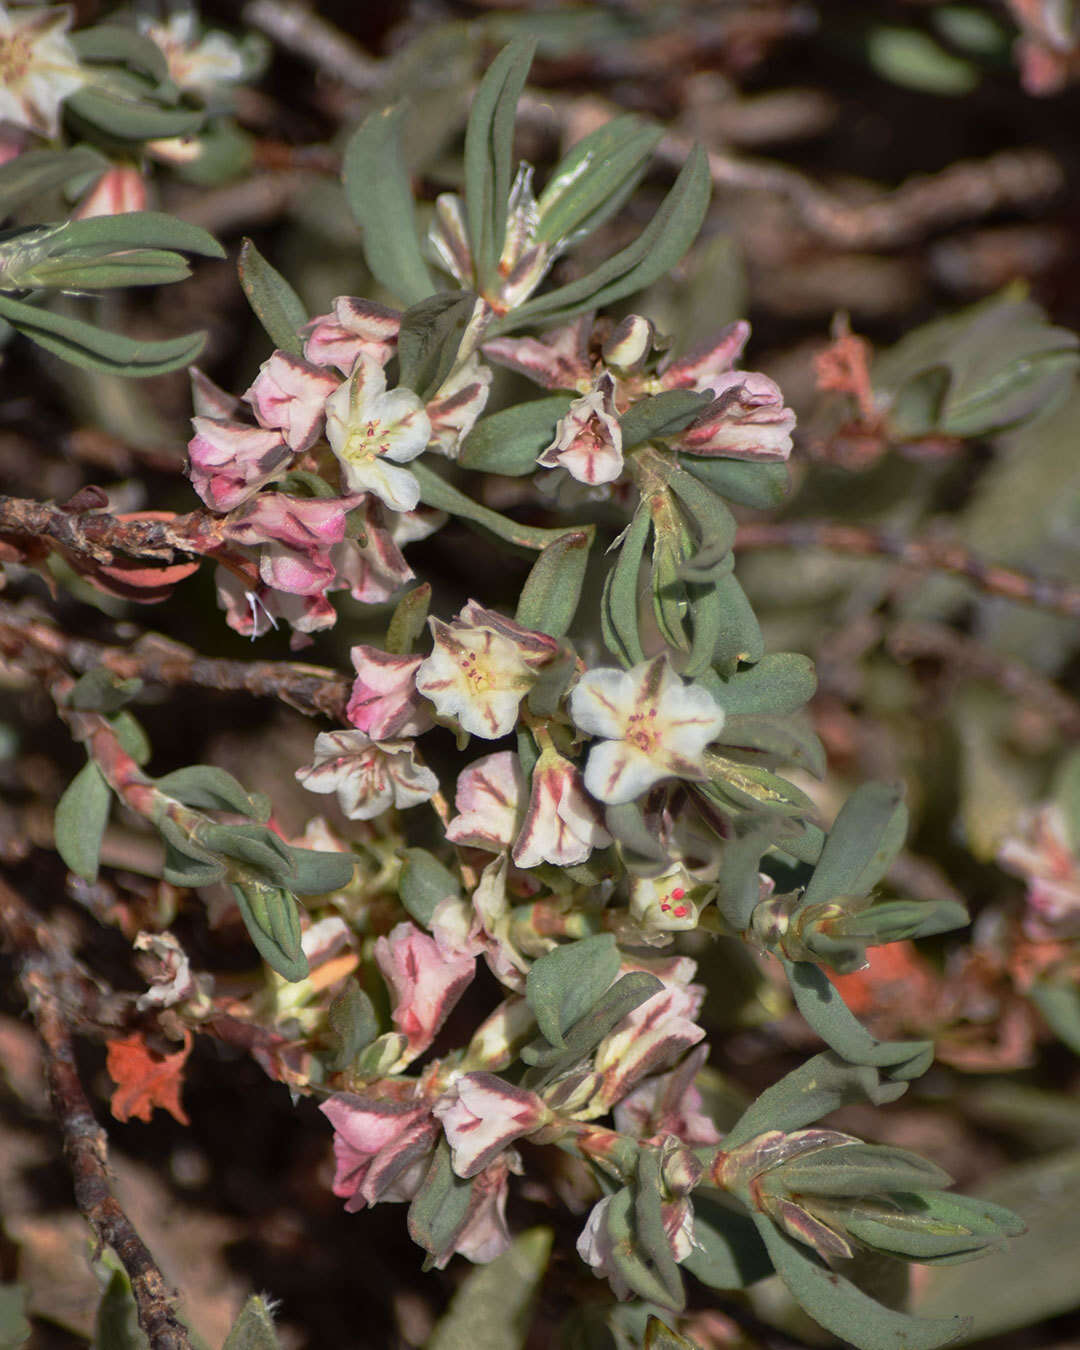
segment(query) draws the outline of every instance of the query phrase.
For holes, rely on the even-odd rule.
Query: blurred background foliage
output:
[[[1080,1336],[1080,994],[1080,458],[1079,454],[1080,206],[1080,20],[1055,0],[949,4],[926,0],[614,0],[586,5],[418,0],[356,4],[218,0],[201,13],[206,26],[258,45],[262,60],[195,129],[199,155],[179,166],[129,144],[103,152],[140,170],[150,206],[205,228],[228,248],[229,260],[197,262],[183,285],[82,301],[106,329],[162,337],[206,329],[201,365],[224,388],[244,388],[269,350],[239,288],[234,257],[248,235],[318,314],[340,293],[388,300],[368,273],[338,175],[347,134],[372,110],[409,93],[404,148],[422,203],[460,185],[467,99],[490,57],[511,37],[529,33],[540,43],[518,129],[518,153],[542,168],[617,110],[641,112],[669,129],[636,196],[553,275],[566,282],[642,228],[696,139],[708,149],[715,192],[704,230],[685,262],[616,313],[643,312],[684,347],[738,317],[754,325],[746,366],[771,374],[799,415],[791,496],[775,512],[742,511],[738,570],[772,648],[812,654],[821,684],[811,710],[832,766],[824,784],[799,780],[828,818],[851,787],[872,778],[903,779],[914,823],[907,847],[884,885],[886,894],[965,901],[975,924],[844,979],[845,997],[879,1036],[934,1035],[940,1062],[889,1110],[846,1108],[829,1123],[933,1158],[965,1188],[1017,1210],[1031,1230],[997,1258],[916,1273],[914,1310],[937,1316],[960,1304],[978,1309],[972,1338],[1001,1350],[1074,1346]],[[628,1313],[620,1330],[590,1328],[581,1272],[543,1268],[548,1243],[527,1233],[505,1259],[537,1267],[531,1317],[489,1270],[441,1272],[417,1283],[417,1256],[393,1210],[346,1217],[328,1191],[325,1138],[308,1103],[295,1110],[250,1061],[199,1046],[188,1074],[189,1129],[168,1120],[111,1126],[115,1169],[129,1209],[189,1300],[192,1323],[218,1345],[245,1289],[270,1288],[282,1301],[282,1345],[461,1346],[479,1323],[507,1328],[491,1347],[641,1345],[646,1314]],[[197,503],[182,473],[191,399],[182,373],[136,381],[76,369],[14,337],[3,349],[0,478],[8,494],[63,502],[90,483],[104,486],[112,510],[192,510]],[[22,1288],[0,1293],[0,1344],[32,1313],[43,1346],[103,1344],[94,1276],[75,1276],[87,1244],[49,1134],[30,1035],[13,994],[4,994],[0,1275]],[[140,892],[140,836],[118,824],[106,839],[113,880],[78,883],[47,850],[50,810],[78,763],[40,689],[6,680],[0,734],[0,857],[21,883],[105,914]],[[204,758],[274,790],[277,819],[298,830],[309,813],[289,769],[307,752],[310,727],[301,717],[239,696],[180,690],[139,702],[159,774]],[[711,987],[712,1106],[722,1122],[816,1045],[775,982],[734,943],[696,952]],[[251,657],[219,617],[205,567],[164,611],[145,611],[66,576],[53,610],[73,633],[124,640],[146,625],[213,656]],[[734,1308],[697,1286],[678,1331],[702,1347],[824,1343],[771,1279]],[[486,552],[453,523],[409,555],[419,574],[442,579],[435,612],[453,608],[484,582],[486,603],[513,603],[526,565],[492,576]],[[339,627],[319,637],[308,659],[345,670],[349,646],[381,631],[387,615],[345,602]],[[515,480],[490,477],[485,502],[513,511]],[[43,593],[34,576],[15,572],[4,600]],[[522,1200],[515,1230],[551,1220],[548,1209]],[[108,7],[79,0],[77,28],[111,17]],[[489,412],[509,397],[515,377],[500,370]],[[268,635],[257,654],[286,657],[286,638]],[[87,1081],[101,1087],[102,1064],[87,1047]],[[86,930],[108,961],[115,933]],[[184,940],[210,960],[205,933]],[[1048,885],[1066,914],[1045,911]]]

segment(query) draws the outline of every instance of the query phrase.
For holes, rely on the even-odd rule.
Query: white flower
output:
[[[538,457],[537,464],[548,468],[563,467],[578,481],[591,486],[614,482],[623,471],[622,434],[614,403],[615,383],[610,373],[602,372],[591,391],[572,403],[566,415],[558,422],[555,439]]]
[[[431,435],[430,421],[418,394],[403,388],[387,391],[384,371],[376,360],[361,352],[348,380],[326,400],[326,436],[341,465],[349,491],[374,493],[394,511],[412,511],[419,503],[419,485],[411,473],[395,466],[409,462],[425,450]]]
[[[59,133],[59,110],[64,99],[84,85],[86,78],[74,49],[64,35],[72,19],[71,7],[25,9],[12,13],[0,4],[0,119],[53,138]]]
[[[314,763],[297,770],[296,777],[308,790],[319,793],[336,792],[343,812],[348,818],[366,820],[380,815],[392,805],[402,809],[430,800],[439,787],[435,774],[417,759],[415,745],[410,741],[373,742],[365,733],[356,730],[321,733],[316,739]]]
[[[418,668],[415,687],[433,702],[440,716],[456,719],[464,731],[487,739],[497,739],[509,733],[516,723],[519,703],[536,678],[515,642],[490,628],[456,623],[450,625],[433,618],[429,620],[434,636],[434,652]]]
[[[701,780],[707,776],[702,763],[705,747],[719,734],[724,724],[724,711],[706,690],[696,685],[685,685],[671,669],[664,654],[625,672],[605,667],[586,672],[570,696],[569,711],[577,728],[604,740],[591,748],[584,776],[586,788],[595,798],[614,805],[632,801],[656,782],[668,776]]]
[[[198,38],[194,11],[181,9],[172,13],[165,24],[140,22],[140,28],[159,48],[166,57],[170,77],[179,88],[204,93],[213,90],[217,85],[242,81],[250,72],[251,61],[240,43],[222,31],[211,31]]]

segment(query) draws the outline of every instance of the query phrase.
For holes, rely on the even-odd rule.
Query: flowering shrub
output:
[[[923,1024],[881,1036],[864,1024],[858,979],[873,951],[963,927],[968,913],[957,900],[880,900],[877,889],[905,843],[908,816],[900,786],[864,783],[840,806],[827,830],[807,785],[825,772],[826,752],[804,712],[816,683],[808,657],[770,649],[735,571],[736,508],[774,506],[785,491],[796,417],[772,378],[740,366],[751,329],[736,321],[692,351],[626,303],[678,265],[705,219],[711,174],[696,148],[642,232],[607,258],[556,268],[626,201],[661,137],[639,117],[623,116],[580,139],[535,194],[531,167],[512,163],[513,118],[533,52],[518,41],[490,62],[468,115],[462,193],[437,196],[425,235],[399,148],[401,109],[370,115],[345,151],[344,183],[380,299],[339,295],[317,316],[249,241],[242,256],[244,288],[273,345],[245,392],[233,395],[195,368],[187,476],[204,509],[158,521],[150,545],[213,559],[222,622],[254,640],[281,626],[296,652],[339,624],[349,645],[349,686],[294,773],[313,813],[301,833],[280,824],[272,799],[217,766],[194,765],[154,778],[132,705],[139,684],[100,666],[79,678],[46,662],[41,676],[87,760],[56,806],[55,844],[71,873],[94,884],[113,806],[156,831],[171,908],[131,940],[159,963],[121,1030],[138,1031],[149,1013],[185,1050],[163,1061],[175,1081],[196,1034],[213,1035],[224,1015],[250,1029],[257,1062],[296,1096],[314,1099],[333,1134],[333,1193],[349,1212],[395,1202],[429,1266],[497,1261],[516,1243],[507,1202],[527,1194],[573,1211],[579,1259],[617,1300],[673,1320],[685,1306],[685,1272],[711,1290],[737,1291],[773,1272],[820,1326],[865,1350],[943,1346],[963,1333],[963,1316],[911,1317],[863,1288],[860,1254],[934,1267],[994,1251],[1024,1226],[1005,1206],[948,1192],[949,1176],[914,1153],[818,1124],[842,1105],[893,1103],[928,1069],[949,1014],[928,997]],[[186,269],[177,250],[214,254],[214,241],[166,216],[143,212],[43,227],[4,254],[0,314],[47,349],[94,368],[150,374],[191,360],[191,341],[141,357],[120,338],[37,306],[39,288],[84,289],[89,266],[163,268],[126,279],[170,281]],[[732,1115],[714,1099],[704,966],[715,942],[735,944],[785,992],[817,1052]],[[999,859],[1028,883],[1025,940],[1054,947],[1053,960],[1016,978],[1065,1038],[1074,1019],[1078,894],[1073,817],[1057,804],[1020,823]],[[56,136],[63,106],[108,131],[110,36],[68,42],[65,11],[0,12],[0,42],[30,63],[4,90],[3,114],[26,131]],[[178,17],[125,38],[145,70],[142,102],[208,123],[217,89],[250,71],[237,46]],[[238,915],[267,970],[264,981],[227,1005],[171,925],[178,911],[203,903],[217,922]],[[478,532],[482,561],[474,594],[453,597],[412,546],[465,526]],[[101,591],[163,599],[180,578],[161,566],[131,578],[83,550],[78,571]],[[891,403],[862,413],[897,420],[909,378],[894,356]],[[128,1043],[117,1073],[146,1073],[146,1047]],[[314,713],[311,690],[336,674],[292,663]],[[528,571],[512,606],[501,583],[525,557]],[[165,118],[151,140],[174,139],[188,123]]]

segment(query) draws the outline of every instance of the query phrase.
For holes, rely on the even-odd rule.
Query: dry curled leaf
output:
[[[125,1122],[133,1116],[148,1123],[156,1106],[166,1110],[180,1123],[186,1125],[191,1123],[180,1102],[183,1067],[191,1051],[194,1038],[185,1028],[183,1049],[171,1055],[160,1055],[148,1048],[140,1032],[107,1043],[107,1069],[116,1086],[110,1101],[110,1109],[117,1120]]]

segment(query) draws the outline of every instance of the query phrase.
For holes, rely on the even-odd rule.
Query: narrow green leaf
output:
[[[1029,996],[1060,1040],[1076,1054],[1080,1056],[1080,991],[1075,984],[1058,982],[1050,980],[1039,980],[1033,984]]]
[[[826,768],[826,757],[824,748],[810,725],[790,717],[770,714],[730,714],[715,742],[725,747],[763,753],[779,763],[796,764],[806,769],[817,778],[823,778]]]
[[[764,642],[757,619],[741,585],[732,573],[716,581],[716,586],[723,603],[724,613],[720,634],[713,655],[713,661],[721,676],[730,678],[741,663],[758,663],[764,655]]]
[[[776,1229],[764,1214],[754,1213],[753,1218],[777,1272],[800,1305],[827,1330],[863,1350],[933,1350],[956,1341],[965,1333],[969,1320],[957,1315],[939,1319],[924,1319],[893,1311],[878,1303],[837,1272],[832,1270],[806,1248]]]
[[[620,961],[614,935],[601,934],[557,946],[536,960],[530,969],[526,982],[526,999],[536,1018],[539,1029],[552,1045],[561,1048],[565,1046],[564,1032],[591,1008],[617,977]]]
[[[304,306],[297,293],[285,279],[262,255],[250,239],[245,238],[241,249],[238,266],[242,287],[253,311],[277,348],[301,357],[304,349],[299,331],[309,319]]]
[[[515,618],[523,626],[557,637],[563,636],[571,626],[579,604],[594,532],[593,525],[585,529],[567,533],[544,549],[529,573],[522,590]]]
[[[217,259],[226,257],[225,250],[216,239],[200,226],[180,219],[165,212],[140,211],[68,221],[50,243],[52,252],[71,249],[154,249],[186,252]]]
[[[228,825],[213,824],[199,828],[199,840],[208,849],[259,869],[283,885],[288,885],[293,871],[293,862],[288,846],[269,828],[259,825]]]
[[[859,786],[846,801],[829,833],[821,858],[803,895],[800,907],[829,901],[838,896],[863,896],[868,894],[884,876],[902,847],[907,833],[908,814],[901,786],[881,783],[867,783]]]
[[[339,852],[327,850],[315,850],[286,845],[292,864],[292,871],[286,884],[290,890],[299,895],[321,895],[345,889],[352,881],[357,860],[355,855],[350,852]]]
[[[269,1304],[262,1295],[253,1295],[247,1301],[229,1332],[223,1346],[223,1350],[278,1350],[278,1341]]]
[[[405,592],[397,604],[388,628],[385,646],[388,652],[395,655],[407,655],[411,653],[416,642],[425,629],[432,590],[430,583],[425,582]]]
[[[491,337],[543,318],[547,323],[561,323],[590,308],[603,307],[647,287],[675,265],[687,251],[703,224],[712,188],[707,157],[701,146],[695,146],[672,188],[647,227],[633,243],[582,278],[524,303],[488,329]]]
[[[756,664],[733,674],[728,680],[721,682],[710,691],[729,716],[745,714],[763,714],[780,715],[792,713],[805,705],[816,691],[817,683],[813,662],[801,653],[771,653],[763,656]]]
[[[570,395],[557,394],[549,397],[518,404],[479,420],[463,442],[458,462],[463,468],[512,476],[522,476],[535,470],[537,457],[555,438],[557,423],[567,412],[572,400]]]
[[[93,1350],[146,1350],[148,1342],[138,1323],[136,1306],[129,1278],[122,1269],[114,1269],[102,1294],[95,1317]],[[0,1342],[6,1350],[6,1343]]]
[[[447,1251],[467,1218],[473,1189],[477,1179],[466,1180],[458,1177],[452,1168],[450,1152],[445,1137],[440,1137],[431,1164],[409,1208],[407,1224],[410,1238],[434,1256]]]
[[[697,458],[686,455],[679,460],[686,470],[727,500],[759,510],[771,510],[781,506],[790,490],[790,473],[786,463],[757,463],[719,458],[711,459]]]
[[[397,348],[399,366],[398,385],[416,391],[423,398],[430,398],[450,373],[459,349],[462,336],[474,309],[476,298],[472,293],[460,291],[440,292],[412,305],[402,317]]]
[[[907,1083],[883,1081],[877,1069],[869,1065],[850,1063],[831,1050],[817,1055],[786,1075],[756,1098],[725,1137],[725,1148],[738,1147],[767,1130],[776,1129],[788,1133],[807,1127],[844,1105],[869,1101],[875,1105],[883,1105],[900,1097],[906,1091]]]
[[[204,111],[173,107],[167,107],[138,98],[128,97],[116,90],[95,86],[87,86],[68,96],[65,102],[65,109],[98,130],[123,140],[140,141],[189,135],[199,130],[205,121]]]
[[[526,1074],[523,1081],[525,1086],[537,1091],[564,1074],[589,1055],[627,1014],[664,988],[658,978],[644,971],[633,971],[616,981],[566,1033],[564,1049],[538,1038],[522,1049],[521,1058],[533,1067]]]
[[[781,957],[797,1007],[810,1025],[831,1048],[851,1063],[882,1067],[891,1078],[907,1080],[923,1074],[933,1061],[933,1043],[929,1041],[883,1042],[872,1036],[847,1007],[838,991],[820,968],[807,962],[794,962]]]
[[[0,1347],[4,1350],[16,1350],[28,1340],[32,1333],[32,1327],[25,1314],[28,1291],[25,1285],[4,1283],[0,1285]]]
[[[508,1249],[488,1264],[477,1267],[458,1288],[447,1312],[437,1325],[427,1343],[427,1350],[522,1350],[532,1324],[531,1310],[548,1262],[553,1238],[552,1229],[533,1228],[516,1237]]]
[[[850,1197],[910,1191],[939,1190],[951,1184],[952,1178],[943,1169],[913,1153],[883,1145],[856,1143],[797,1156],[764,1174],[760,1180],[762,1189],[782,1193]]]
[[[606,593],[604,611],[611,628],[628,660],[630,666],[646,660],[639,632],[639,579],[644,551],[652,525],[651,516],[645,504],[640,503],[620,546],[618,557],[610,575],[610,583]],[[621,653],[613,648],[617,656]]]
[[[525,526],[475,502],[438,475],[434,470],[419,461],[415,461],[409,466],[420,484],[421,500],[426,504],[483,527],[500,538],[528,549],[540,550],[562,537],[566,533],[565,529],[547,529]]]
[[[364,253],[372,273],[380,283],[410,306],[427,297],[436,289],[420,249],[411,184],[403,155],[401,129],[407,106],[400,104],[372,113],[352,137],[346,149],[343,170],[344,187],[352,213],[362,229]]]
[[[876,1206],[866,1202],[854,1208],[845,1219],[845,1226],[856,1239],[878,1250],[919,1262],[964,1260],[1004,1246],[1007,1237],[1020,1235],[1026,1229],[1023,1221],[1010,1211],[987,1200],[934,1190],[925,1193],[915,1192],[905,1195],[890,1195],[889,1200]]]
[[[485,290],[495,280],[494,271],[503,246],[509,197],[513,176],[513,137],[516,108],[535,52],[535,40],[518,39],[502,50],[491,63],[474,96],[466,129],[464,160],[464,183],[467,227],[481,290]]]
[[[77,366],[110,374],[145,377],[166,373],[190,364],[200,352],[205,342],[205,333],[197,333],[159,341],[133,339],[100,328],[69,316],[58,314],[0,295],[0,318],[50,352]]]
[[[550,244],[572,236],[576,241],[594,230],[614,213],[633,190],[663,134],[662,129],[632,114],[614,118],[576,143],[554,169],[538,201],[539,224],[537,238]]]
[[[410,915],[425,927],[429,927],[435,910],[441,900],[461,895],[460,883],[455,875],[426,850],[419,848],[404,849],[398,892],[402,903]]]
[[[68,706],[83,711],[93,711],[109,714],[117,712],[137,696],[143,686],[143,681],[137,677],[122,679],[106,668],[99,665],[88,671],[76,681],[67,698]]]
[[[245,788],[228,772],[214,766],[197,765],[179,769],[154,781],[160,791],[190,807],[227,811],[249,816],[255,816],[255,805]]]
[[[55,845],[65,864],[78,875],[92,882],[97,880],[101,843],[109,814],[110,788],[94,760],[89,760],[69,785],[57,804],[54,821]]]
[[[692,390],[675,389],[636,401],[619,420],[624,450],[628,450],[645,441],[674,435],[687,427],[702,410],[714,401],[712,392],[698,393]]]
[[[85,261],[69,257],[46,260],[35,265],[20,277],[27,285],[75,293],[127,287],[171,284],[189,278],[191,271],[186,261],[177,254],[144,250],[126,257],[107,257]]]
[[[102,62],[131,67],[158,82],[169,80],[168,64],[164,52],[153,40],[127,24],[102,23],[70,34],[68,38],[82,62]]]
[[[43,150],[27,150],[0,167],[0,214],[8,216],[19,206],[37,196],[46,194],[78,178],[84,178],[103,172],[108,166],[108,161],[90,146],[79,146],[65,151]]]
[[[748,1214],[728,1207],[701,1189],[694,1194],[694,1248],[681,1265],[703,1283],[714,1289],[729,1290],[745,1288],[772,1273],[772,1264],[754,1225]]]
[[[335,1073],[348,1069],[361,1051],[373,1041],[378,1033],[378,1021],[371,1001],[354,977],[350,977],[331,1003],[327,1015],[331,1036],[332,1053],[327,1059],[327,1067]]]
[[[309,975],[309,963],[299,943],[299,925],[294,898],[281,888],[254,882],[230,886],[244,923],[258,952],[271,968],[289,982],[299,982]]]

